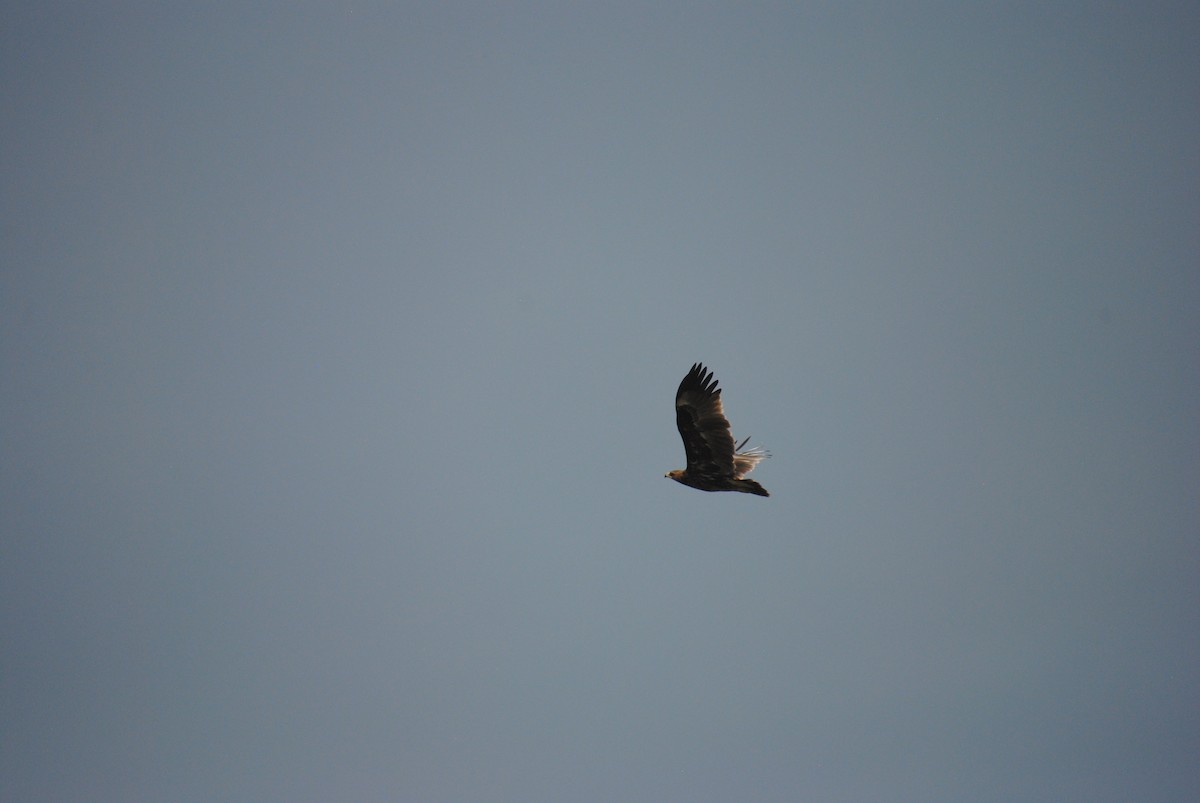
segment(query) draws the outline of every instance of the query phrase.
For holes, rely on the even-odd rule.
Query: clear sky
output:
[[[1196,3],[22,3],[7,4],[0,27],[0,359],[0,798],[15,801],[829,801],[1196,800],[1200,771],[1200,10]],[[753,474],[773,496],[699,493],[662,477],[684,464],[671,399],[693,361],[715,371],[734,430],[774,452]]]

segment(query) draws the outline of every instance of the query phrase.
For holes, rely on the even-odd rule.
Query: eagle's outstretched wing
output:
[[[723,413],[720,388],[712,373],[696,362],[680,384],[676,396],[677,426],[684,444],[686,456],[686,472],[693,477],[720,477],[733,475],[734,467],[734,445],[729,423]]]

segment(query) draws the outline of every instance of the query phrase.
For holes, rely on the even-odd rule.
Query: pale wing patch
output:
[[[750,472],[764,459],[770,457],[770,453],[763,448],[756,446],[742,451],[750,439],[746,438],[736,448],[733,463],[733,473],[735,478],[740,479]]]

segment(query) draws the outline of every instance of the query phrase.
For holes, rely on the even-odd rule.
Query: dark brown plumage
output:
[[[756,481],[743,478],[769,453],[757,447],[741,452],[749,437],[735,448],[729,424],[723,413],[720,388],[712,373],[696,362],[678,387],[675,401],[678,429],[684,443],[687,463],[686,469],[669,471],[665,476],[690,487],[708,491],[737,491],[769,497],[768,492]]]

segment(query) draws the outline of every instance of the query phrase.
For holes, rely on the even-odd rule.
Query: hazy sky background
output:
[[[15,801],[827,801],[1196,800],[1200,768],[1200,5],[1181,3],[606,3],[70,4],[8,3],[1,22],[0,472],[0,798]],[[775,454],[754,473],[772,497],[701,493],[662,478],[684,463],[671,398],[694,360],[716,371],[736,436],[752,435]]]

